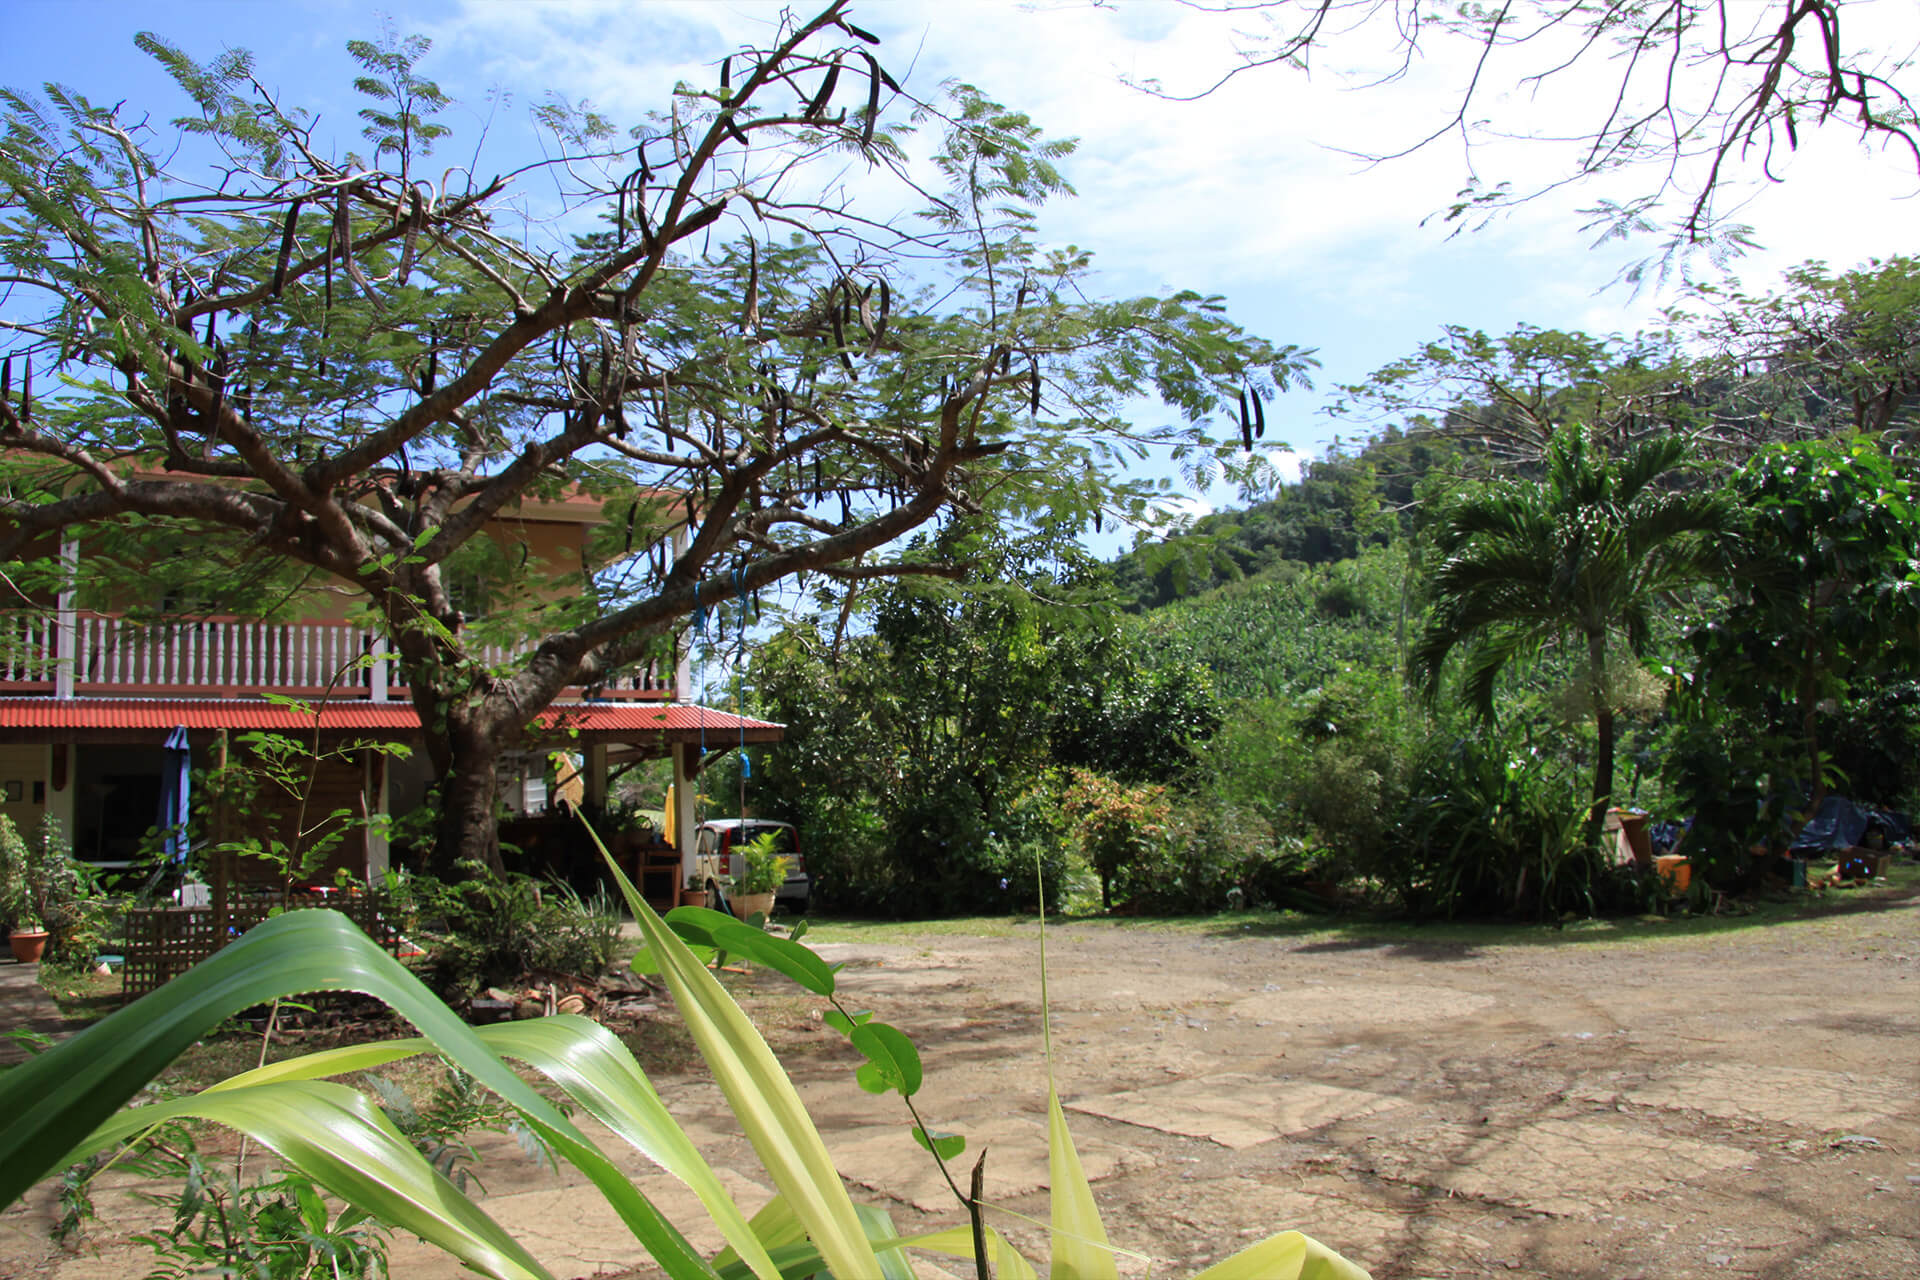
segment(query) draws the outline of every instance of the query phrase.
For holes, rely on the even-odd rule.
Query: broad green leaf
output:
[[[709,972],[639,894],[583,817],[582,821],[601,852],[636,921],[644,942],[650,947],[687,1026],[740,1125],[780,1193],[785,1196],[834,1275],[848,1278],[874,1275],[879,1269],[850,1197],[799,1095],[756,1028]]]
[[[966,1149],[966,1138],[961,1135],[939,1130],[929,1131],[917,1125],[912,1128],[912,1134],[917,1144],[945,1160],[954,1159]]]
[[[713,946],[715,930],[731,926],[739,926],[741,922],[729,914],[705,907],[682,906],[670,910],[664,920],[680,938],[691,946]]]
[[[854,1027],[848,1039],[878,1070],[889,1086],[908,1098],[919,1091],[923,1077],[919,1055],[910,1038],[891,1025],[878,1022],[870,1022]]]
[[[1331,1250],[1297,1231],[1286,1231],[1267,1238],[1196,1275],[1192,1280],[1368,1280],[1367,1273]]]
[[[830,1009],[823,1014],[823,1024],[849,1037],[855,1028],[870,1021],[874,1015],[869,1011],[861,1011],[849,1016],[836,1009]]]
[[[565,1116],[506,1065],[458,1016],[339,912],[296,910],[268,920],[193,969],[0,1078],[0,1208],[19,1197],[202,1034],[245,1008],[304,992],[354,990],[380,998],[422,1032],[442,1054],[514,1107],[556,1152],[591,1180],[661,1267],[675,1279],[712,1276],[711,1268],[633,1184]]]
[[[547,1277],[547,1273],[517,1241],[449,1183],[365,1097],[346,1086],[322,1081],[285,1080],[226,1090],[205,1092],[119,1113],[70,1153],[70,1160],[83,1159],[168,1120],[189,1117],[229,1126],[268,1146],[342,1200],[362,1208],[385,1224],[413,1233],[454,1255],[476,1271],[505,1280]]]
[[[807,990],[820,995],[831,995],[836,987],[833,972],[820,957],[804,946],[737,922],[731,922],[713,929],[712,938],[715,945],[729,952],[776,970]]]

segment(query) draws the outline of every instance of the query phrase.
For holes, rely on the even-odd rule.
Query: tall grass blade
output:
[[[759,1159],[833,1274],[850,1279],[876,1276],[882,1269],[839,1174],[796,1090],[756,1028],[711,974],[637,892],[583,817],[582,821],[602,853],[638,924],[643,941],[674,997],[682,1018]]]
[[[1367,1273],[1331,1250],[1297,1231],[1286,1231],[1267,1238],[1196,1275],[1192,1280],[1368,1280]]]

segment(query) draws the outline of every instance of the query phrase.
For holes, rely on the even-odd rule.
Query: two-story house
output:
[[[265,729],[318,746],[304,812],[402,815],[420,806],[432,778],[422,752],[404,760],[352,744],[421,741],[421,727],[399,669],[379,634],[354,621],[356,598],[346,588],[308,587],[270,622],[199,609],[137,624],[113,607],[83,608],[74,591],[14,592],[17,604],[0,614],[0,809],[27,831],[46,813],[62,821],[80,858],[108,867],[125,867],[160,825],[171,780],[178,776],[181,730],[194,767],[209,767],[236,734]],[[674,660],[634,671],[595,691],[569,689],[537,719],[553,736],[505,759],[500,788],[509,808],[525,814],[546,808],[550,750],[572,752],[590,805],[604,804],[610,760],[666,756],[672,760],[677,831],[694,830],[692,778],[704,747],[778,741],[780,726],[688,704],[685,646]],[[600,501],[578,494],[551,501],[527,500],[495,521],[488,532],[529,583],[577,584],[603,510]],[[372,880],[387,870],[390,852],[384,837],[356,828],[333,850],[320,878],[339,868]],[[279,805],[264,819],[286,837],[300,820],[297,806]],[[65,563],[77,566],[87,545],[71,539],[59,549]],[[298,699],[313,711],[287,706],[268,694]]]

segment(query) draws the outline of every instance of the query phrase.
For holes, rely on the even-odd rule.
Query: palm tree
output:
[[[1705,577],[1719,563],[1722,546],[1733,525],[1733,508],[1719,491],[1675,489],[1660,482],[1685,465],[1689,445],[1678,435],[1648,440],[1611,459],[1584,426],[1560,427],[1549,442],[1542,479],[1503,479],[1468,491],[1442,509],[1434,539],[1442,560],[1432,579],[1433,611],[1409,657],[1410,674],[1427,699],[1437,695],[1445,662],[1457,648],[1465,653],[1461,697],[1481,718],[1493,719],[1495,681],[1509,660],[1572,640],[1584,646],[1584,679],[1598,738],[1587,842],[1597,837],[1614,784],[1615,715],[1607,686],[1608,656],[1616,635],[1634,655],[1644,652],[1652,610],[1673,592]]]

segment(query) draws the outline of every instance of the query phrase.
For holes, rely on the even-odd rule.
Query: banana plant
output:
[[[775,969],[820,995],[834,996],[834,970],[810,949],[714,913],[681,907],[663,921],[613,866],[644,938],[644,957],[666,981],[705,1060],[776,1189],[774,1200],[748,1219],[619,1040],[588,1019],[566,1015],[473,1029],[340,913],[314,909],[275,916],[185,975],[0,1077],[0,1208],[53,1172],[184,1116],[222,1124],[248,1134],[347,1205],[438,1245],[481,1274],[505,1280],[545,1280],[548,1274],[530,1252],[434,1168],[363,1095],[327,1078],[425,1053],[438,1054],[494,1091],[607,1198],[663,1272],[677,1280],[796,1280],[810,1276],[913,1280],[910,1248],[971,1260],[1005,1280],[1037,1280],[1038,1270],[976,1213],[971,1224],[902,1238],[882,1211],[853,1203],[797,1091],[752,1023],[689,946],[717,947]],[[420,1032],[417,1037],[323,1051],[245,1072],[185,1097],[128,1108],[124,1105],[200,1035],[245,1008],[300,992],[355,990],[382,999]],[[1053,1247],[1051,1280],[1101,1280],[1118,1275],[1114,1257],[1056,1094],[1049,1083]],[[513,1060],[542,1073],[610,1131],[691,1188],[727,1243],[721,1254],[705,1258],[594,1143],[509,1065]],[[1200,1274],[1195,1280],[1363,1280],[1366,1273],[1296,1231],[1278,1233]],[[862,1086],[911,1098],[921,1082],[919,1057],[905,1034],[860,1015],[844,1015],[842,1029],[864,1056]],[[915,1113],[916,1137],[939,1159],[958,1153],[958,1139],[928,1130]]]

